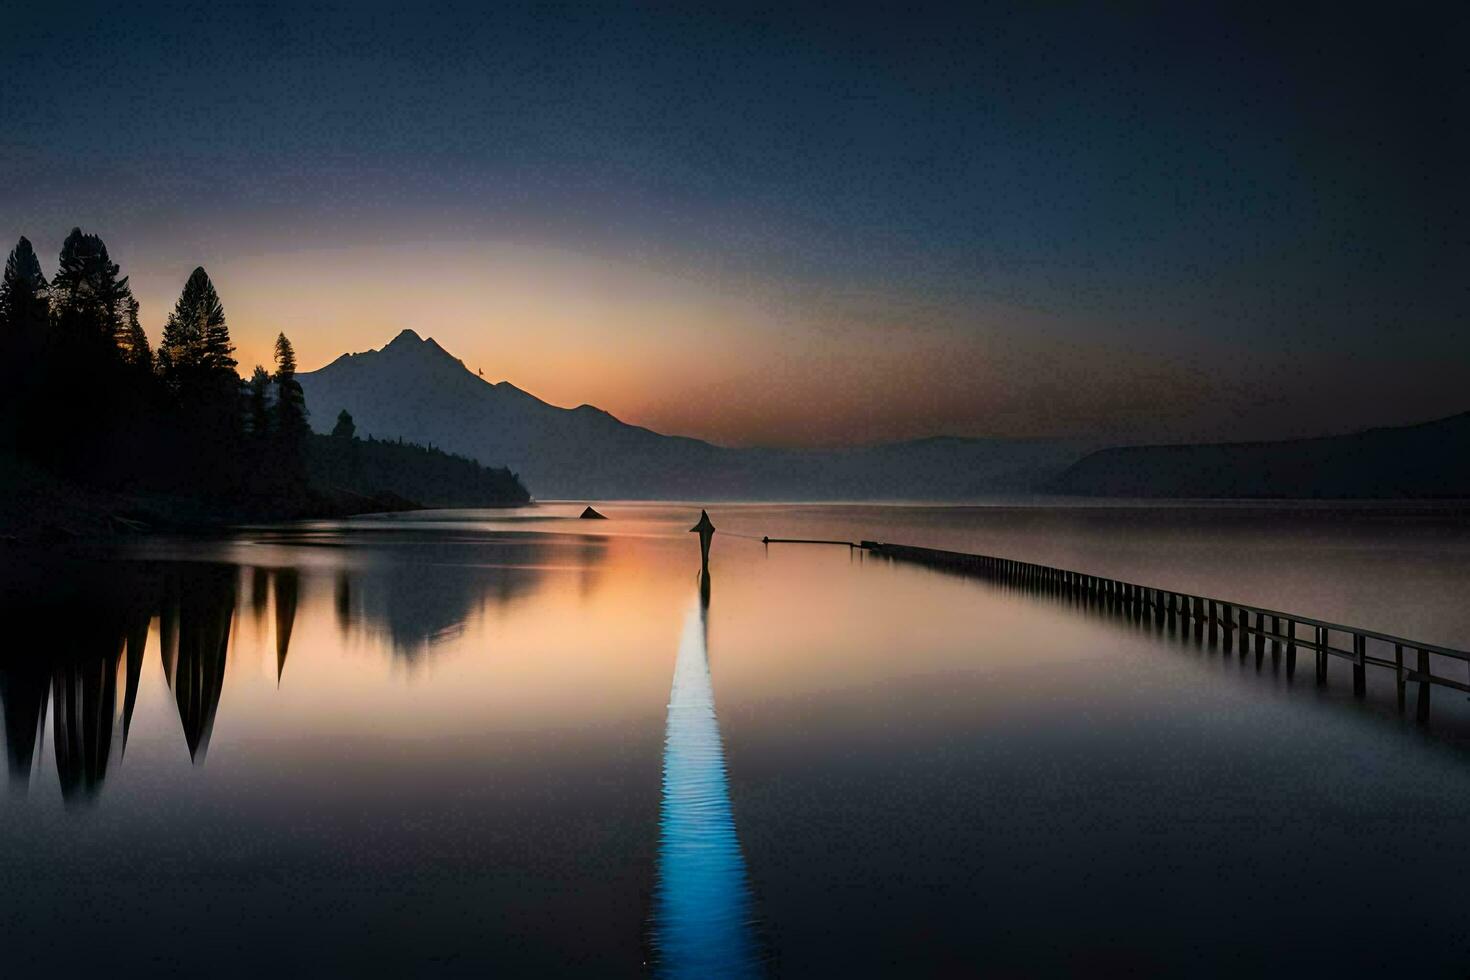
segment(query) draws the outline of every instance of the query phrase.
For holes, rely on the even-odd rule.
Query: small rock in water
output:
[[[607,519],[606,517],[589,506],[584,509],[579,519]]]

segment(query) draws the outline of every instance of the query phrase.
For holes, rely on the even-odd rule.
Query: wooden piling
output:
[[[1422,724],[1429,720],[1430,710],[1430,684],[1429,655],[1427,650],[1420,648],[1418,652],[1418,659],[1417,678],[1419,682],[1417,698],[1416,720]]]
[[[1403,645],[1395,643],[1394,647],[1395,651],[1395,678],[1396,684],[1397,706],[1401,714],[1405,708],[1405,677],[1403,657]]]

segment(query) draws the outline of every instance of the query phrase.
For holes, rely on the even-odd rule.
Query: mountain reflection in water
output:
[[[293,531],[268,534],[261,541],[274,546],[340,551],[345,565],[334,578],[334,601],[337,621],[344,635],[359,627],[387,636],[394,654],[410,662],[424,658],[437,644],[456,635],[472,612],[484,603],[506,604],[535,592],[549,569],[572,567],[594,576],[608,545],[604,537],[514,533],[447,535],[410,528],[355,530],[348,544],[338,535]]]

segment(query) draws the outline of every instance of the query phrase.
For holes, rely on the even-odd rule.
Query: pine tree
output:
[[[268,398],[268,391],[271,377],[262,365],[256,365],[249,385],[250,419],[251,434],[258,439],[266,438],[270,430],[270,410]]]
[[[340,412],[331,434],[333,438],[349,441],[355,439],[355,424],[353,418],[347,410],[343,408]]]
[[[299,383],[295,380],[296,364],[293,347],[282,332],[276,340],[276,368],[275,379],[278,389],[277,412],[277,431],[285,441],[296,443],[302,441],[309,430],[307,424],[307,411],[303,392]]]
[[[0,443],[9,448],[20,448],[31,440],[32,424],[37,418],[33,411],[37,391],[44,383],[46,365],[43,357],[49,316],[49,287],[30,243],[25,237],[21,237],[7,259],[0,285]]]
[[[278,380],[283,377],[288,378],[293,378],[296,371],[296,362],[294,354],[294,349],[288,338],[283,333],[279,333],[275,345],[275,352]]]
[[[145,373],[153,368],[152,353],[148,339],[138,319],[139,303],[135,298],[129,297],[125,324],[118,338],[118,345],[124,364]]]
[[[117,338],[125,326],[128,306],[132,297],[127,277],[119,277],[119,266],[111,261],[106,246],[98,236],[73,228],[63,244],[51,289],[51,309],[59,343],[74,352],[89,351],[115,359],[117,354]]]
[[[0,335],[7,344],[17,344],[33,349],[44,337],[50,306],[49,286],[41,270],[39,262],[28,239],[22,236],[7,258],[0,286]]]
[[[309,431],[304,394],[299,383],[295,380],[296,364],[294,350],[289,340],[281,332],[275,344],[277,397],[275,416],[276,463],[282,476],[292,483],[304,485],[306,478],[305,448]]]
[[[191,274],[166,324],[159,352],[159,364],[166,381],[176,390],[206,384],[226,376],[233,380],[236,366],[224,311],[216,290],[204,269],[198,266]]]

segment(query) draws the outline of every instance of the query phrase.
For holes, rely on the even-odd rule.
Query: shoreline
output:
[[[0,458],[0,547],[54,547],[157,533],[214,534],[244,525],[265,524],[435,509],[389,492],[368,495],[336,487],[310,487],[293,499],[241,501],[214,501],[157,493],[135,493],[85,486],[13,457]],[[519,501],[479,506],[494,507],[524,506]]]

